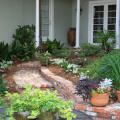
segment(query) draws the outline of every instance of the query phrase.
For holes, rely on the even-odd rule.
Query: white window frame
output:
[[[100,0],[96,1],[90,1],[89,4],[89,9],[88,22],[89,20],[88,27],[88,42],[91,44],[96,44],[98,43],[93,43],[93,11],[94,9],[93,10],[94,6],[104,5],[105,7],[105,8],[104,11],[106,10],[107,11],[108,11],[108,7],[106,7],[106,6],[114,4],[116,4],[116,0]],[[106,21],[108,17],[108,14],[105,14],[108,12],[104,12],[104,20],[103,26],[104,24],[104,30],[107,30],[108,21]]]

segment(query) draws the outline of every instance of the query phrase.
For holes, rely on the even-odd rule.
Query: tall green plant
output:
[[[18,28],[16,30],[14,36],[13,34],[13,39],[14,39],[11,46],[12,50],[11,52],[13,56],[14,57],[24,60],[28,60],[34,57],[35,51],[36,51],[35,44],[35,38],[34,40],[35,36],[35,26],[33,25],[29,26],[31,25],[27,25],[23,26],[18,26]]]
[[[99,76],[106,78],[109,78],[113,80],[113,82],[114,88],[120,90],[120,53],[115,53],[117,54],[110,54],[106,56],[103,57],[100,64],[99,69],[97,71]]]
[[[0,61],[5,60],[11,59],[10,58],[10,48],[8,44],[3,42],[0,42]]]
[[[106,31],[102,32],[99,32],[97,33],[99,37],[98,38],[97,40],[100,44],[101,42],[102,49],[106,51],[107,53],[111,51],[114,47],[115,39],[115,33]]]

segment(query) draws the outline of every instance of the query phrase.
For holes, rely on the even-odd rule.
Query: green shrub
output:
[[[63,46],[64,45],[60,43],[60,41],[55,40],[57,39],[51,40],[47,39],[47,41],[42,43],[42,47],[43,45],[47,52],[48,51],[50,53],[51,53],[57,49],[61,49]]]
[[[14,63],[12,61],[8,61],[2,60],[4,61],[0,62],[0,68],[5,70],[6,69],[12,65]]]
[[[89,44],[83,44],[81,48],[81,51],[79,53],[80,57],[85,57],[92,56],[98,54],[101,50],[102,49],[98,46]]]
[[[3,95],[5,95],[5,93],[7,90],[6,86],[6,82],[3,78],[1,74],[0,75],[0,96]]]
[[[100,77],[109,78],[113,80],[113,82],[114,88],[120,90],[120,53],[115,52],[117,53],[115,54],[116,53],[112,54],[109,54],[103,57],[101,61],[100,65],[97,71],[97,72]]]
[[[41,64],[46,66],[49,65],[50,61],[50,57],[51,55],[48,51],[44,53],[41,53],[38,57],[39,61],[40,59]]]
[[[10,58],[10,48],[8,44],[3,42],[0,42],[0,61],[5,60],[9,60]]]
[[[29,114],[28,118],[34,119],[42,115],[42,113],[46,113],[49,112],[53,113],[57,113],[60,117],[65,118],[68,120],[73,120],[71,119],[75,116],[74,115],[72,112],[72,102],[68,101],[64,101],[59,98],[57,93],[53,91],[51,93],[49,90],[45,91],[42,91],[39,89],[32,88],[29,86],[28,85],[22,94],[15,93],[13,94],[8,93],[7,96],[9,101],[10,99],[10,106],[8,110],[7,111],[11,118],[12,118],[14,113],[17,112],[17,113],[21,112],[25,112],[25,111],[29,112]]]
[[[71,51],[68,49],[56,49],[58,50],[54,50],[52,53],[53,56],[57,58],[67,58],[71,55]]]
[[[11,48],[12,49],[11,53],[13,57],[18,58],[22,60],[28,60],[33,58],[36,50],[35,45],[35,39],[34,41],[35,35],[35,26],[31,25],[32,26],[28,25],[24,25],[26,26],[18,26],[18,28],[16,30],[15,34],[13,36],[14,39],[12,43]]]
[[[116,89],[120,90],[120,52],[119,50],[115,50],[111,52],[112,53],[107,54],[103,57],[97,60],[93,63],[92,63],[85,68],[80,71],[86,72],[87,71],[89,72],[87,73],[90,77],[95,78],[108,78],[112,80],[113,80],[113,87]]]

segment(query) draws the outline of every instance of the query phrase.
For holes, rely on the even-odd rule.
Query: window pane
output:
[[[110,32],[114,32],[115,31],[116,21],[116,5],[108,5],[108,31]]]
[[[41,0],[40,6],[41,5],[40,12],[41,20],[40,18],[41,22],[41,29],[42,37],[48,37],[49,35],[49,0]]]
[[[94,24],[103,24],[103,18],[99,18],[101,19],[94,19]]]
[[[103,18],[104,14],[103,12],[95,12],[94,14],[94,18]]]
[[[96,43],[97,43],[97,40],[99,36],[98,37],[98,32],[102,31],[101,32],[103,31],[103,28],[104,24],[103,26],[104,18],[104,6],[94,6],[94,12],[93,25],[93,42]]]
[[[109,5],[108,8],[109,12],[110,11],[116,10],[116,5]]]
[[[115,24],[116,22],[116,18],[109,18],[108,20],[108,24]]]
[[[95,11],[103,11],[104,10],[104,6],[94,6]]]

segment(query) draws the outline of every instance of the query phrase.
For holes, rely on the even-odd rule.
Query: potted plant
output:
[[[72,102],[70,101],[64,101],[59,98],[56,91],[50,92],[52,91],[46,90],[48,91],[40,91],[42,90],[35,88],[30,87],[32,86],[27,86],[23,92],[22,94],[15,93],[13,94],[9,93],[5,96],[7,96],[7,100],[10,101],[9,108],[8,110],[7,108],[7,112],[11,119],[12,118],[14,120],[13,116],[16,114],[19,115],[23,115],[26,117],[20,117],[25,119],[19,119],[21,120],[37,119],[36,118],[39,120],[56,120],[56,117],[59,116],[62,118],[65,118],[67,120],[72,120],[75,116],[72,112]],[[19,116],[18,118],[20,118]]]
[[[51,54],[47,51],[48,52],[42,53],[41,53],[39,57],[41,65],[45,66],[49,65],[50,59]]]
[[[109,93],[111,89],[112,85],[112,80],[110,79],[106,79],[108,78],[104,79],[103,82],[102,80],[98,86],[99,87],[95,90],[92,90],[91,104],[95,106],[100,106],[98,107],[106,106],[109,102]]]
[[[109,101],[109,92],[112,85],[112,80],[108,79],[107,78],[99,82],[100,81],[90,80],[89,77],[83,75],[82,74],[79,82],[76,87],[76,94],[77,94],[83,97],[84,101],[88,101],[89,100],[93,106],[97,106],[101,107],[107,105]]]

